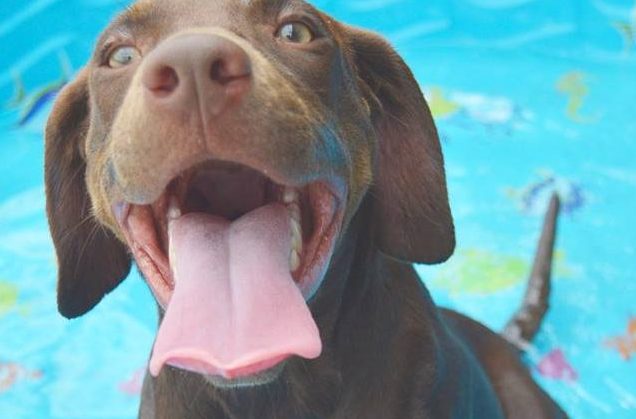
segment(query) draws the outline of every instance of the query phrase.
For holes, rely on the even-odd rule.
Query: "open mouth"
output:
[[[274,367],[293,354],[308,358],[317,357],[321,350],[318,332],[306,304],[318,289],[331,257],[342,218],[340,198],[326,182],[315,182],[299,187],[277,184],[257,170],[231,162],[209,161],[182,172],[170,183],[157,201],[148,205],[126,205],[118,215],[118,220],[138,265],[165,314],[158,336],[150,370],[156,376],[164,363],[212,376],[219,375],[230,379],[253,375]]]

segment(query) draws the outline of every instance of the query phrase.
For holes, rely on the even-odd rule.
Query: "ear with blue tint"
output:
[[[84,70],[74,82],[69,85],[60,93],[46,127],[45,178],[47,201],[47,213],[58,262],[58,308],[61,314],[69,318],[80,316],[91,309],[126,277],[130,269],[130,260],[126,248],[108,231],[98,224],[91,211],[91,205],[85,180],[86,166],[82,151],[88,128],[89,109],[88,74]]]
[[[387,41],[373,33],[353,28],[345,28],[357,73],[361,90],[366,93],[371,104],[373,121],[379,143],[378,163],[374,175],[374,184],[371,190],[373,196],[377,244],[382,252],[391,257],[406,262],[433,264],[443,262],[453,253],[455,245],[454,226],[448,200],[443,158],[437,131],[431,113],[418,84],[408,66]]]

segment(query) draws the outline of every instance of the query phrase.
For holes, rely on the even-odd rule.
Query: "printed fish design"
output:
[[[446,97],[443,91],[440,87],[432,87],[428,96],[428,103],[432,114],[434,118],[443,118],[451,116],[460,110],[461,106],[456,102]]]
[[[21,380],[36,380],[41,378],[43,374],[38,370],[29,370],[17,363],[13,362],[0,362],[0,395],[14,387],[17,382]]]
[[[538,364],[537,367],[538,372],[543,376],[548,378],[572,382],[578,380],[578,373],[568,361],[562,349],[557,348],[551,351],[545,356],[541,360]]]
[[[518,200],[521,211],[527,214],[540,214],[553,192],[557,192],[562,202],[561,210],[566,214],[572,214],[586,205],[587,201],[583,188],[577,183],[564,178],[560,178],[548,172],[541,174],[542,179],[518,191],[511,189],[507,191],[509,196]]]
[[[625,335],[612,338],[606,341],[605,343],[607,347],[617,350],[621,356],[625,361],[629,361],[636,352],[636,317],[632,317],[628,322],[627,330]]]
[[[636,1],[632,10],[630,18],[627,20],[622,20],[613,22],[613,25],[623,38],[625,46],[625,52],[629,53],[632,49],[636,43]]]
[[[566,96],[568,100],[566,108],[566,115],[572,120],[579,123],[589,123],[593,122],[598,118],[586,117],[580,114],[581,109],[585,103],[585,99],[589,94],[589,88],[587,84],[586,75],[581,72],[575,71],[566,74],[557,81],[556,87],[557,91]]]
[[[636,42],[636,25],[630,22],[622,21],[617,21],[613,23],[613,25],[623,38],[625,46],[625,52],[631,52],[633,47]]]
[[[433,117],[439,120],[448,119],[448,123],[462,129],[471,130],[478,128],[482,128],[492,131],[502,132],[509,135],[515,130],[525,127],[528,121],[532,120],[534,115],[506,97],[483,95],[485,94],[449,90],[436,86],[431,86],[425,93]]]
[[[529,265],[527,258],[519,256],[506,254],[485,249],[472,248],[458,250],[452,260],[443,266],[432,279],[432,286],[437,289],[445,290],[452,294],[488,295],[500,292],[523,283],[527,280]],[[567,261],[566,254],[558,250],[555,254],[555,266],[554,273],[555,277],[564,278],[570,277],[575,274]]]
[[[133,373],[130,378],[121,382],[118,387],[119,391],[127,395],[132,396],[137,396],[141,394],[143,384],[143,380],[145,375],[146,369],[142,368]]]
[[[434,287],[446,290],[454,294],[461,293],[484,295],[495,293],[509,288],[523,282],[528,270],[528,263],[524,258],[497,253],[484,249],[467,249],[459,251],[452,262],[442,268],[433,281]]]
[[[33,94],[32,98],[29,103],[25,106],[24,110],[18,122],[18,126],[22,127],[29,123],[44,107],[44,106],[52,101],[67,83],[68,81],[64,80],[49,85],[40,89],[40,90]]]
[[[64,54],[60,54],[60,64],[62,71],[62,75],[60,79],[56,81],[39,88],[31,94],[27,94],[21,77],[17,74],[14,75],[15,85],[14,89],[15,91],[14,98],[6,105],[11,108],[23,108],[17,124],[19,128],[28,124],[35,116],[39,114],[46,105],[51,102],[69,81],[72,76],[72,71],[68,57]]]

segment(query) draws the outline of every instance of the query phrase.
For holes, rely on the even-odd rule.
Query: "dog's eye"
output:
[[[112,68],[120,68],[128,65],[141,56],[141,54],[137,48],[130,46],[121,46],[112,51],[108,59],[108,66]]]
[[[310,28],[305,24],[301,22],[293,22],[282,25],[278,31],[277,36],[284,41],[287,42],[299,44],[305,44],[309,43],[314,40],[314,34]]]

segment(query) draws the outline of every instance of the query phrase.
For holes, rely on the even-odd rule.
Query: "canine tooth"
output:
[[[302,250],[303,243],[301,226],[299,221],[292,217],[290,217],[291,250],[290,253],[290,269],[292,272],[297,270],[300,266],[301,261],[300,258],[300,254]]]
[[[296,220],[292,219],[290,220],[291,230],[291,236],[292,238],[291,243],[292,251],[300,252],[302,249],[302,232],[300,224]]]
[[[169,206],[167,214],[169,220],[175,220],[181,217],[182,214],[177,201],[175,197],[171,197],[169,202]]]
[[[292,203],[287,206],[290,216],[293,220],[299,223],[300,223],[301,218],[300,209],[297,203]]]
[[[295,188],[285,187],[283,194],[283,202],[286,204],[290,204],[297,201],[298,199],[298,192]]]
[[[291,252],[290,261],[290,271],[296,271],[300,266],[300,256],[294,251]]]

